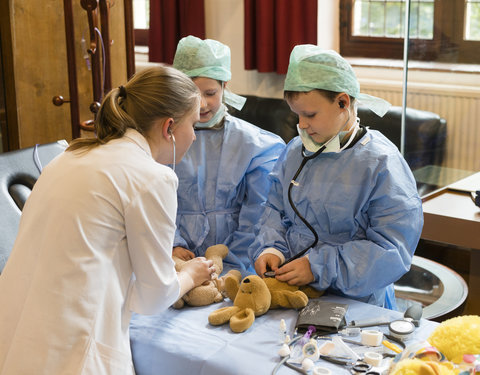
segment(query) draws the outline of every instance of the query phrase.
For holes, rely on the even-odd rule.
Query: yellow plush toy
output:
[[[428,339],[427,342],[414,344],[407,348],[396,363],[392,365],[391,375],[412,375],[416,374],[427,375],[431,375],[470,374],[479,373],[480,367],[480,316],[466,315],[446,320],[437,326]],[[438,356],[432,355],[437,350]]]
[[[276,308],[280,307],[300,309],[306,306],[308,302],[308,297],[306,293],[302,291],[297,287],[288,285],[273,278],[267,278],[263,279],[256,275],[250,275],[246,277],[240,282],[241,277],[239,272],[231,271],[225,279],[225,293],[233,302],[233,306],[225,307],[212,312],[209,316],[209,323],[213,325],[221,325],[229,321],[232,331],[238,333],[245,331],[252,325],[256,317],[264,314],[271,308]],[[311,288],[304,288],[314,298],[322,294]]]
[[[466,315],[449,319],[441,323],[432,333],[428,340],[430,344],[438,349],[441,353],[445,355],[447,359],[457,364],[463,362],[463,355],[468,354],[480,354],[480,316]]]
[[[171,306],[178,309],[183,307],[186,304],[192,306],[203,306],[223,301],[224,298],[222,294],[224,287],[224,277],[218,277],[223,270],[223,259],[228,255],[228,247],[222,244],[217,244],[206,249],[205,257],[213,261],[215,267],[215,271],[212,275],[212,280],[197,287],[188,292]],[[177,272],[181,270],[186,261],[174,256],[175,266]]]
[[[441,362],[427,361],[420,359],[412,358],[414,359],[406,359],[401,361],[396,365],[394,369],[390,374],[393,375],[453,375],[458,374],[453,370],[453,366],[449,362],[445,363]]]

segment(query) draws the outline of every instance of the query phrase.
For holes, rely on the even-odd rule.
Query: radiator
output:
[[[480,111],[480,88],[476,88],[450,85],[408,83],[407,107],[434,112],[446,119],[447,125],[446,153],[443,163],[443,167],[473,171],[480,171],[480,125],[479,121]],[[360,81],[362,92],[383,98],[393,105],[402,106],[402,84],[396,81],[384,81],[364,79]]]

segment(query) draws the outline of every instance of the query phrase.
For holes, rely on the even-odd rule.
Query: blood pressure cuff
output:
[[[299,313],[296,324],[297,331],[302,333],[307,331],[311,325],[316,329],[315,334],[320,335],[336,333],[346,325],[345,316],[349,305],[340,303],[324,301],[320,299],[311,299],[308,303]]]

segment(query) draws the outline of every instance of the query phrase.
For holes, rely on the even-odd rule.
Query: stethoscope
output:
[[[336,134],[321,146],[321,148],[314,153],[310,155],[307,154],[304,145],[302,145],[302,161],[296,172],[290,182],[288,189],[288,194],[287,194],[289,203],[294,212],[298,217],[307,227],[311,231],[314,236],[314,240],[311,244],[295,255],[284,262],[282,266],[295,260],[303,256],[309,249],[314,247],[318,242],[318,234],[311,224],[300,214],[295,205],[291,196],[291,191],[293,186],[299,186],[299,184],[296,180],[306,164],[310,160],[314,159],[324,151],[328,146],[340,133],[346,127],[350,120],[350,113],[347,109],[348,117],[346,121]],[[265,277],[275,277],[275,271],[269,270],[267,270],[264,274]],[[355,133],[350,136],[355,138]]]

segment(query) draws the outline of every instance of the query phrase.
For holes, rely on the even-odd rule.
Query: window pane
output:
[[[419,6],[419,14],[418,27],[419,38],[424,39],[433,39],[434,10],[434,3],[430,1],[423,1]]]
[[[369,29],[368,25],[369,21],[369,6],[368,2],[360,1],[355,1],[354,8],[354,30],[353,35],[369,35]]]
[[[465,27],[464,40],[480,40],[480,1],[467,0],[465,3]]]
[[[369,28],[370,36],[381,37],[385,36],[385,8],[383,3],[379,2],[370,3],[370,17]]]
[[[134,29],[149,29],[149,0],[133,0],[134,25]]]
[[[360,36],[403,38],[404,22],[405,0],[354,0],[354,23],[353,27],[354,31],[353,35]],[[433,39],[433,20],[434,0],[410,0],[410,38]]]
[[[418,15],[419,10],[418,3],[416,2],[411,2],[410,7],[410,32],[409,37],[412,38],[418,38],[418,25],[419,13]]]
[[[395,1],[389,0],[386,6],[386,31],[385,36],[398,38],[403,36],[404,12],[403,5],[401,1]]]

